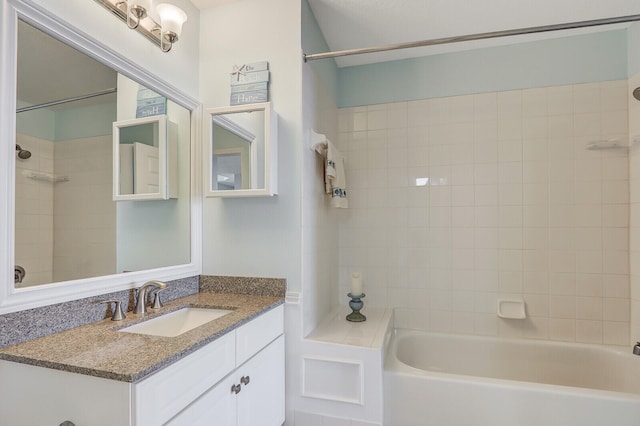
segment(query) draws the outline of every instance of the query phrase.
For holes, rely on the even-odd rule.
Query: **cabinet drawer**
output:
[[[240,365],[283,333],[283,324],[284,306],[281,305],[265,313],[246,324],[236,330],[236,365]]]
[[[203,393],[235,368],[235,333],[231,332],[135,385],[134,392],[134,401],[136,425],[159,425],[164,423],[196,399]]]

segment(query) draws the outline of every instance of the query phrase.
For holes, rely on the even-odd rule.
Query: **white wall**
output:
[[[330,206],[330,197],[325,194],[324,175],[324,161],[309,145],[309,130],[324,134],[330,141],[337,141],[337,111],[335,100],[337,69],[333,60],[328,60],[303,64],[303,123],[305,147],[303,154],[302,196],[303,200],[303,271],[304,317],[303,322],[305,335],[312,331],[320,321],[326,317],[334,305],[338,304],[338,216],[336,210]],[[303,31],[302,44],[305,52],[329,49],[306,0],[302,4],[302,27]]]
[[[271,77],[269,93],[274,110],[278,115],[278,195],[270,198],[225,199],[215,198],[205,199],[203,205],[203,272],[225,275],[280,277],[287,278],[288,290],[301,291],[301,152],[302,148],[301,103],[300,2],[293,0],[276,0],[267,2],[258,0],[241,0],[202,11],[201,16],[201,60],[200,73],[201,85],[200,98],[205,108],[228,106],[230,96],[230,74],[234,65],[268,60]],[[203,135],[209,134],[204,128]]]

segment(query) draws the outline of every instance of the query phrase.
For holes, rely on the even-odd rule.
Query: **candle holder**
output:
[[[348,292],[348,297],[352,299],[349,302],[349,306],[353,312],[346,316],[346,319],[351,322],[362,322],[366,321],[366,316],[360,313],[364,305],[363,301],[361,299],[365,297],[364,293],[360,295],[354,295]]]

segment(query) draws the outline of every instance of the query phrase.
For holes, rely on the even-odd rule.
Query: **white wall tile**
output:
[[[621,322],[604,321],[603,326],[603,343],[609,345],[629,345],[630,328],[628,319],[627,321]]]
[[[339,127],[349,134],[341,136],[351,150],[347,173],[354,208],[345,215],[340,234],[341,281],[347,280],[347,272],[356,266],[370,276],[371,302],[396,307],[396,324],[405,327],[454,332],[584,342],[620,344],[630,329],[629,290],[629,248],[635,240],[629,238],[629,200],[640,201],[640,185],[629,185],[631,170],[626,153],[587,150],[587,143],[612,137],[625,138],[629,128],[626,81],[622,81],[521,90],[397,103],[340,111]],[[530,318],[517,326],[498,320],[494,312],[498,294],[525,298]]]
[[[549,318],[549,336],[550,340],[571,342],[575,341],[575,337],[576,333],[575,329],[576,327],[574,319]]]
[[[590,343],[599,344],[603,343],[603,331],[604,327],[602,321],[588,320],[584,320],[576,319],[576,341],[582,343]]]

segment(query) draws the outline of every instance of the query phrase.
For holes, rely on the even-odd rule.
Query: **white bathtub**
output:
[[[384,378],[385,406],[385,426],[394,426],[630,426],[640,426],[640,356],[600,346],[521,340],[510,340],[462,335],[453,335],[402,330],[395,330],[386,359]]]

